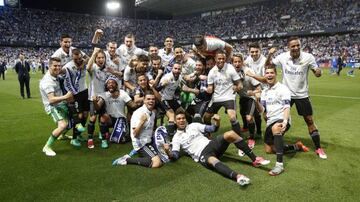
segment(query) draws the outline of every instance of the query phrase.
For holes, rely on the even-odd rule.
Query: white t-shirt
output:
[[[210,71],[208,75],[208,85],[214,85],[214,92],[212,98],[212,102],[222,102],[231,100],[235,100],[236,96],[233,89],[234,82],[240,80],[240,77],[233,66],[231,64],[225,63],[224,68],[220,69],[216,66],[213,67]]]
[[[290,108],[290,105],[291,97],[289,89],[284,85],[279,82],[277,82],[273,87],[264,89],[261,94],[261,99],[260,101],[266,110],[267,122],[267,126],[268,126],[277,121],[280,120],[284,119],[284,111],[286,108]],[[290,115],[289,116],[289,123],[291,122]]]
[[[132,142],[133,147],[136,151],[140,149],[148,143],[150,143],[153,135],[153,130],[155,119],[155,112],[149,111],[145,105],[143,105],[143,106],[137,109],[133,114],[131,118],[131,131],[130,131]],[[134,128],[138,126],[140,122],[141,116],[145,113],[147,117],[147,121],[143,124],[143,127],[141,131],[140,130],[140,134],[136,139],[134,136],[133,132]]]
[[[165,87],[164,86],[160,92],[159,92],[162,97],[162,100],[172,100],[174,99],[174,95],[176,90],[179,86],[181,82],[182,79],[181,74],[177,80],[176,81],[172,72],[171,72],[167,74],[166,74],[162,77],[160,81],[160,85],[162,85],[162,84],[165,80],[169,82],[167,84]]]
[[[192,58],[188,58],[186,62],[182,64],[182,70],[181,75],[183,76],[188,75],[194,72],[196,64],[196,63]]]
[[[48,98],[48,94],[53,92],[55,97],[61,96],[63,95],[59,82],[55,77],[51,76],[49,70],[43,77],[40,82],[39,87],[42,100],[46,113],[50,113],[53,106],[54,105],[51,105]]]
[[[112,117],[116,118],[120,118],[121,117],[126,118],[125,108],[126,104],[132,100],[128,94],[123,90],[119,90],[120,95],[116,98],[114,98],[112,97],[110,92],[106,92],[102,94],[99,95],[100,97],[104,99],[106,110],[107,113]]]
[[[265,67],[266,57],[264,55],[260,55],[259,59],[256,61],[255,62],[251,56],[248,56],[244,62],[245,66],[246,66],[251,69],[254,70],[255,74],[259,76],[264,76],[265,71]]]
[[[105,68],[101,70],[99,66],[98,65],[94,63],[91,70],[93,71],[89,72],[90,78],[89,98],[89,100],[92,100],[92,97],[95,96],[105,93],[105,83],[107,79],[111,74],[105,70],[107,68]]]
[[[192,123],[188,125],[184,131],[177,130],[172,140],[172,151],[177,151],[179,152],[181,147],[188,155],[192,157],[195,162],[198,162],[200,157],[201,153],[205,147],[209,144],[210,140],[203,135],[205,129],[205,125],[204,124],[196,123]]]
[[[282,83],[288,87],[291,93],[291,98],[295,99],[299,99],[309,97],[308,92],[308,73],[309,69],[315,70],[319,68],[317,64],[313,55],[305,52],[301,51],[300,55],[298,59],[292,59],[289,51],[279,55],[272,60],[273,64],[282,68],[282,73],[283,79]]]
[[[63,66],[63,69],[67,69],[69,74],[65,74],[66,77],[69,76],[73,84],[75,84],[75,79],[76,81],[77,74],[80,74],[80,78],[78,82],[78,86],[74,86],[77,88],[78,88],[78,92],[81,92],[87,89],[88,88],[86,82],[86,70],[84,67],[83,69],[79,71],[76,66],[73,60],[67,63]]]

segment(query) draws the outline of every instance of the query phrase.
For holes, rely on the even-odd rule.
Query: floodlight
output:
[[[115,10],[120,8],[120,3],[115,1],[110,1],[109,3],[108,1],[106,5],[107,9],[111,10]]]

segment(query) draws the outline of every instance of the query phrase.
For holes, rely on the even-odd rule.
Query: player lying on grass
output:
[[[152,143],[154,132],[153,128],[155,124],[155,101],[156,99],[153,91],[146,91],[144,99],[144,105],[136,110],[133,114],[131,118],[131,129],[130,133],[134,150],[142,157],[138,158],[131,158],[130,155],[125,155],[113,161],[113,165],[124,165],[131,164],[145,166],[143,167],[156,168],[161,167],[163,163],[162,162],[157,150],[154,147]]]
[[[264,110],[266,113],[267,126],[264,137],[265,147],[265,152],[270,153],[276,152],[277,157],[277,161],[274,168],[268,173],[273,176],[278,175],[284,171],[283,160],[283,156],[284,152],[295,151],[302,151],[307,152],[308,148],[299,141],[295,144],[291,145],[284,145],[283,137],[288,129],[290,128],[291,119],[290,116],[290,104],[291,96],[290,90],[286,86],[281,83],[277,81],[276,76],[277,75],[275,66],[271,66],[266,68],[265,72],[265,76],[268,87],[263,90],[260,97],[260,93],[255,93],[256,99],[256,106],[261,114]]]
[[[203,135],[206,133],[213,133],[220,127],[220,118],[218,114],[215,114],[212,118],[215,123],[212,125],[207,125],[196,123],[187,124],[184,111],[178,110],[175,119],[177,127],[177,131],[172,140],[172,150],[169,144],[164,144],[164,148],[171,160],[177,160],[179,157],[180,148],[182,148],[186,153],[192,157],[195,162],[199,162],[205,167],[209,169],[214,170],[220,174],[235,181],[242,186],[249,184],[251,179],[231,169],[220,161],[219,159],[224,153],[230,144],[233,143],[237,148],[242,150],[252,161],[253,166],[267,165],[271,161],[256,156],[243,139],[236,133],[232,130],[218,136],[212,140],[210,140]]]
[[[57,125],[57,128],[53,130],[48,140],[43,148],[43,152],[48,156],[55,156],[56,154],[51,147],[58,137],[67,129],[68,121],[68,109],[65,101],[72,101],[73,97],[71,92],[69,92],[64,96],[60,87],[59,81],[57,78],[61,71],[61,67],[60,58],[50,58],[49,63],[49,70],[44,76],[40,82],[40,91],[42,99],[45,109],[46,113],[52,117],[54,121]]]

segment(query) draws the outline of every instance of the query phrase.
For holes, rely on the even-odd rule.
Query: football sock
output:
[[[250,149],[245,141],[245,140],[242,139],[236,142],[234,142],[234,144],[237,148],[241,150],[253,161],[257,160],[256,159],[256,157],[252,150]]]
[[[94,132],[95,128],[95,122],[90,121],[87,126],[88,133],[88,137],[89,139],[93,139]]]
[[[320,144],[320,135],[318,131],[319,130],[315,130],[311,132],[310,135],[313,141],[316,148],[317,149],[321,147]]]
[[[253,121],[252,123],[248,123],[249,135],[249,137],[250,139],[254,139],[255,128],[255,124]]]
[[[247,124],[246,116],[245,115],[241,115],[243,123],[243,128],[247,129],[248,127],[248,122]]]
[[[226,165],[219,161],[218,161],[214,163],[213,166],[216,172],[224,176],[225,177],[235,180],[237,179],[237,177],[238,173],[237,173],[231,169]]]
[[[284,146],[283,137],[281,134],[274,134],[274,143],[276,151],[277,161],[278,162],[282,163],[283,161]]]
[[[299,149],[297,145],[296,144],[293,144],[289,145],[284,145],[283,150],[284,153],[293,153],[297,151],[299,151]]]
[[[239,136],[243,135],[241,133],[241,130],[239,122],[236,120],[235,121],[231,121],[231,126],[233,131],[236,132]]]
[[[105,123],[101,123],[99,124],[100,130],[100,132],[103,140],[107,139],[106,138],[106,134],[108,130],[108,129],[107,125]]]
[[[77,138],[81,133],[77,130],[75,126],[73,126],[73,135],[72,139],[75,139],[73,140],[77,139]]]
[[[261,126],[262,120],[261,119],[261,115],[256,113],[254,117],[255,124],[256,126],[256,130],[258,134],[261,134]]]
[[[174,122],[169,122],[167,126],[167,129],[170,136],[173,136],[175,131],[175,126]]]
[[[141,165],[142,166],[151,168],[150,167],[152,166],[152,162],[150,157],[144,157],[140,158],[129,158],[125,161],[127,161],[127,164]]]
[[[56,141],[57,137],[55,137],[52,133],[47,141],[46,145],[49,146],[50,146]]]
[[[194,115],[193,122],[202,123],[202,119],[200,115],[200,113],[199,115],[198,113]]]

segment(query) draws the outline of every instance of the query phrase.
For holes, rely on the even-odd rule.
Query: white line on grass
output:
[[[360,100],[360,97],[355,97],[341,96],[326,95],[312,94],[309,96],[322,97],[333,98],[348,99]]]

